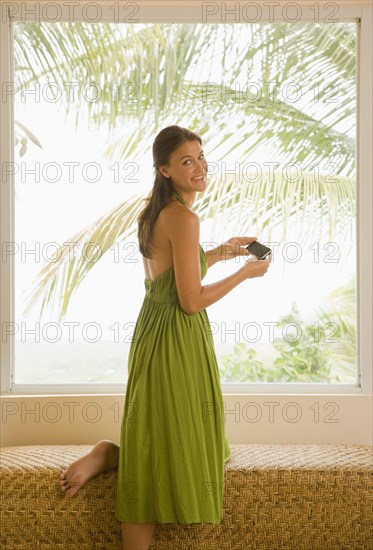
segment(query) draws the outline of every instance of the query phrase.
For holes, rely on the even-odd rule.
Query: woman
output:
[[[201,281],[209,268],[218,261],[249,254],[243,246],[257,239],[253,237],[234,237],[206,254],[199,242],[199,218],[192,208],[196,195],[206,189],[207,163],[203,153],[201,137],[187,129],[174,125],[165,128],[157,135],[153,145],[155,176],[154,186],[138,219],[138,238],[145,271],[145,296],[135,327],[128,360],[128,377],[121,431],[120,447],[109,441],[100,441],[90,453],[72,464],[61,476],[61,489],[71,497],[86,481],[106,469],[118,467],[118,481],[116,503],[116,517],[122,524],[123,550],[148,549],[151,543],[155,523],[221,523],[224,491],[224,468],[231,455],[224,428],[223,403],[217,361],[206,308],[219,300],[246,279],[265,275],[270,260],[246,262],[235,272],[222,280],[201,287]]]

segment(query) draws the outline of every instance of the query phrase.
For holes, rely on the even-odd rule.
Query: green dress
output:
[[[225,431],[223,402],[217,361],[208,317],[205,309],[191,315],[185,314],[179,303],[173,266],[153,280],[145,279],[145,297],[136,322],[128,359],[128,379],[121,428],[115,517],[122,522],[142,523],[146,522],[190,524],[203,522],[217,524],[222,520],[224,493],[224,468],[231,455]],[[206,255],[200,244],[201,280],[208,270]],[[179,201],[186,204],[183,198],[174,192]]]

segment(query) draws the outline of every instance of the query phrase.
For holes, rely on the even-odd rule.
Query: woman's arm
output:
[[[268,270],[268,261],[246,263],[235,272],[223,279],[205,286],[201,285],[199,245],[199,218],[195,213],[185,209],[176,209],[179,211],[173,213],[170,222],[172,226],[169,237],[172,245],[175,280],[180,304],[183,310],[189,315],[197,313],[219,300],[247,278],[261,276]]]
[[[220,261],[221,261],[221,245],[218,246],[206,252],[205,253],[207,258],[207,262],[208,268],[209,268],[216,263]]]

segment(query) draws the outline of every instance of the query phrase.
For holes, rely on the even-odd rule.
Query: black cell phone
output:
[[[271,253],[271,249],[269,248],[257,241],[255,241],[246,246],[246,248],[249,252],[251,254],[255,256],[259,259],[264,259]]]

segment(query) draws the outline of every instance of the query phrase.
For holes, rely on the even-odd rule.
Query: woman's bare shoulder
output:
[[[171,224],[174,226],[184,225],[200,219],[199,218],[198,215],[190,209],[178,201],[174,202],[172,201],[167,204],[162,210],[160,214],[165,222]]]
[[[193,242],[193,235],[197,235],[196,241],[199,241],[200,221],[198,215],[187,207],[180,205],[180,208],[175,208],[174,212],[170,212],[166,223],[167,229],[166,229],[169,240],[173,246],[180,246],[180,240],[184,242],[186,237]]]

